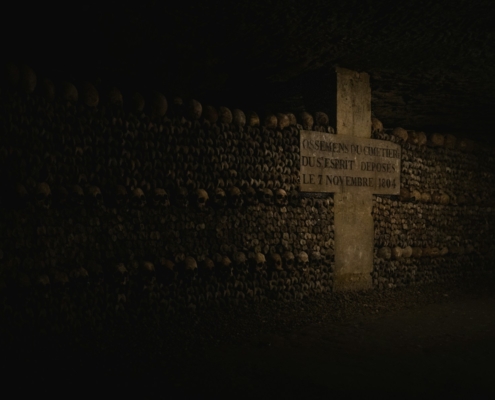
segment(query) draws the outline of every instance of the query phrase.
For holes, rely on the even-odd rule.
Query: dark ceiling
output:
[[[335,65],[370,73],[372,88],[372,111],[388,127],[401,126],[408,129],[447,132],[491,142],[495,103],[495,9],[493,0],[390,1],[301,1],[241,0],[215,7],[214,1],[182,1],[172,5],[168,2],[143,0],[131,3],[68,3],[51,7],[45,2],[38,8],[21,4],[10,14],[4,13],[3,33],[4,49],[8,57],[30,63],[36,70],[53,77],[64,76],[70,79],[91,79],[102,85],[110,83],[126,87],[159,89],[167,96],[193,97],[203,102],[260,111],[325,111],[331,102],[330,75]]]

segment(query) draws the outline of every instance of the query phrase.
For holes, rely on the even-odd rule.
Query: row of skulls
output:
[[[185,187],[180,187],[174,191],[172,197],[164,188],[156,188],[147,195],[139,188],[135,188],[130,194],[125,186],[117,185],[113,193],[104,196],[100,188],[96,186],[89,186],[84,190],[80,185],[72,185],[68,190],[63,187],[59,187],[54,197],[50,186],[45,182],[36,184],[33,193],[29,193],[25,186],[20,183],[16,185],[15,194],[12,199],[16,205],[27,203],[32,203],[40,208],[48,209],[53,206],[66,206],[64,205],[99,207],[106,205],[114,207],[128,206],[138,208],[149,206],[156,208],[164,208],[173,205],[184,208],[192,206],[200,210],[204,210],[210,207],[233,207],[238,208],[244,205],[255,205],[260,204],[284,206],[289,205],[289,197],[286,191],[280,188],[273,191],[267,187],[256,190],[251,186],[245,188],[244,193],[237,187],[230,187],[226,191],[218,186],[211,194],[202,188],[191,192]]]
[[[61,286],[89,279],[93,280],[108,279],[119,284],[127,284],[131,275],[138,275],[145,279],[156,277],[165,284],[183,278],[193,278],[198,275],[206,277],[213,276],[226,279],[239,274],[248,273],[265,275],[269,273],[272,277],[295,273],[302,275],[307,274],[310,263],[308,254],[302,251],[295,256],[292,252],[288,251],[282,254],[272,253],[266,256],[262,253],[249,253],[247,257],[244,252],[238,252],[233,255],[232,259],[225,255],[216,254],[213,258],[203,257],[201,261],[192,256],[181,253],[172,258],[161,258],[156,262],[131,260],[127,265],[121,262],[114,264],[106,273],[100,264],[92,263],[86,267],[78,266],[70,270],[53,269],[47,273],[42,272],[32,277],[25,273],[18,273],[17,284],[26,287],[36,284],[47,287],[52,284]]]
[[[443,148],[465,152],[472,152],[477,148],[477,144],[473,141],[465,138],[458,138],[451,134],[432,133],[428,135],[424,132],[421,131],[407,130],[401,127],[397,127],[391,130],[386,130],[380,120],[373,117],[372,120],[372,134],[377,135],[380,140],[380,134],[386,132],[396,138],[401,142],[421,147],[427,146],[435,148]]]
[[[56,86],[51,79],[45,78],[38,82],[38,78],[32,68],[24,64],[18,65],[12,62],[8,62],[4,64],[3,79],[3,86],[12,89],[19,89],[29,94],[36,93],[41,95],[46,100],[51,102],[58,98],[68,104],[75,104],[81,101],[86,107],[95,108],[100,104],[100,94],[95,86],[89,82],[84,82],[78,89],[73,83],[65,81]],[[181,98],[175,97],[171,105],[171,113],[175,116],[185,117],[195,121],[201,119],[212,124],[218,123],[252,127],[262,125],[269,129],[277,129],[281,130],[292,125],[299,125],[295,115],[291,113],[267,113],[262,120],[256,112],[252,111],[246,114],[240,109],[231,110],[223,105],[217,108],[210,105],[203,106],[199,101],[192,99],[185,103]],[[165,96],[158,91],[151,91],[147,99],[140,92],[133,92],[125,102],[125,108],[129,111],[139,115],[146,111],[151,118],[157,120],[164,117],[169,109],[169,104]],[[313,115],[307,112],[301,112],[299,116],[302,129],[312,129],[316,126],[323,130],[328,131],[330,123],[328,115],[323,112],[315,112]],[[124,98],[120,90],[113,87],[103,96],[108,106],[124,108]]]

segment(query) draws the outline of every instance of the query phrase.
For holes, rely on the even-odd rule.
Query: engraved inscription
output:
[[[337,135],[320,132],[306,131],[300,131],[300,152],[301,156],[300,181],[300,191],[305,192],[336,192],[340,193],[352,190],[363,190],[376,194],[399,194],[400,188],[400,146],[386,141],[342,135]]]

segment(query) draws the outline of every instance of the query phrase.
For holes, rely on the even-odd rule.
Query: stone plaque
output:
[[[300,192],[330,192],[341,193],[355,191],[366,192],[374,194],[397,195],[400,191],[400,169],[401,149],[399,145],[385,141],[373,139],[311,131],[300,131]]]

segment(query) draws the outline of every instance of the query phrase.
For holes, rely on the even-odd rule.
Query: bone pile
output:
[[[0,290],[7,291],[14,288],[35,293],[58,293],[67,315],[75,315],[90,306],[124,313],[129,304],[144,302],[167,313],[217,305],[307,298],[332,291],[334,257],[333,196],[299,194],[299,130],[306,129],[334,133],[324,112],[293,114],[259,114],[177,98],[169,101],[156,90],[145,96],[132,90],[125,96],[115,87],[101,93],[90,83],[57,82],[38,77],[30,67],[6,64],[1,92],[1,124],[0,163],[5,184],[2,197],[0,268]],[[387,130],[376,120],[372,121],[373,137],[402,144],[401,196],[374,196],[375,248],[373,283],[378,288],[439,282],[493,272],[493,228],[494,152],[465,139],[399,129]],[[79,296],[74,307],[72,293],[93,293]]]

